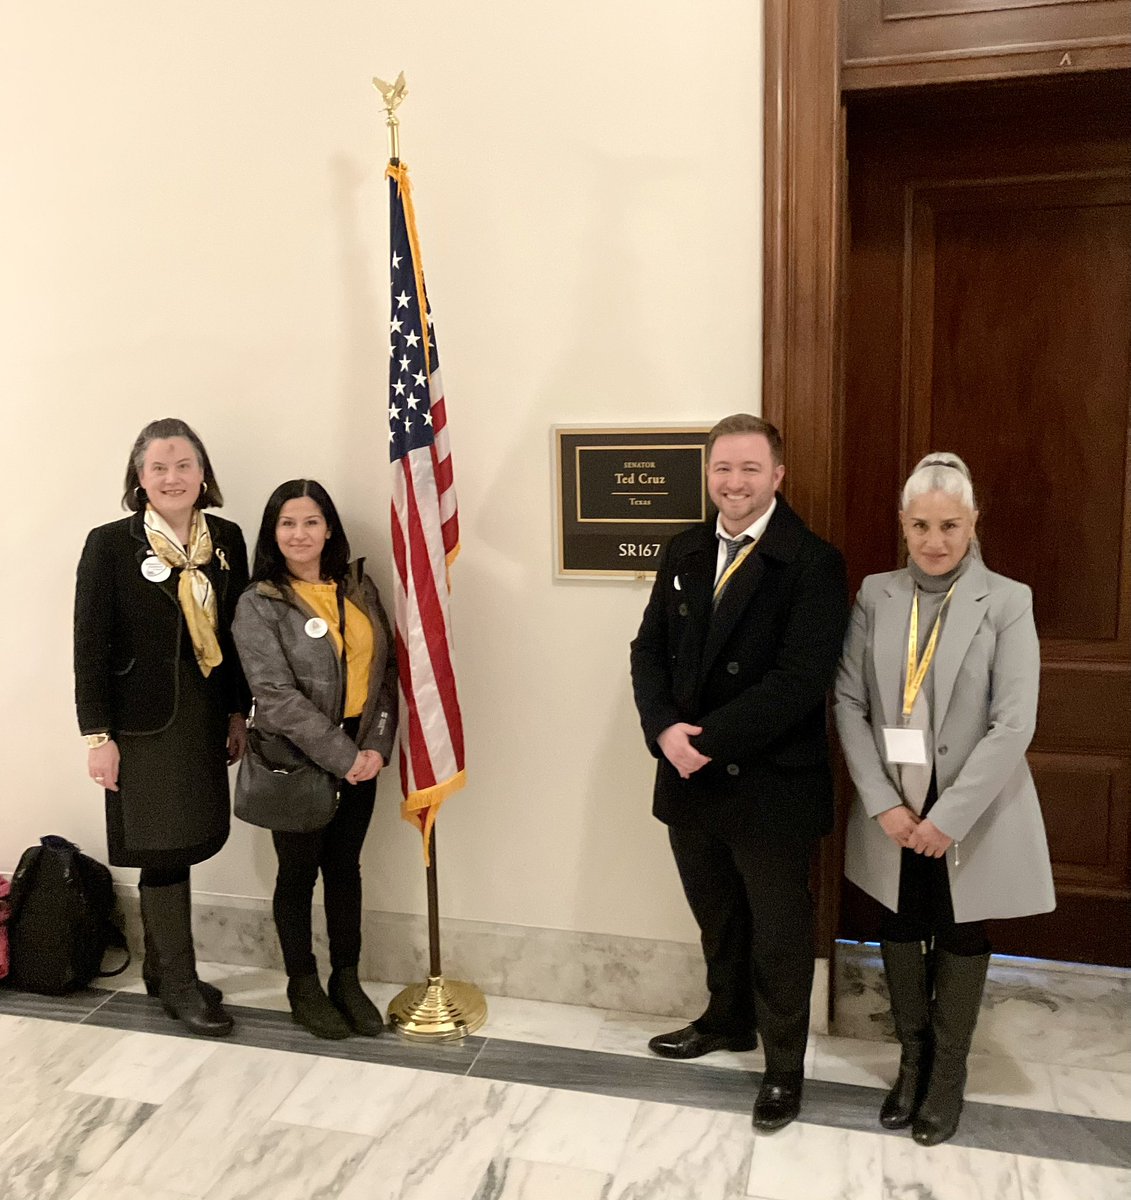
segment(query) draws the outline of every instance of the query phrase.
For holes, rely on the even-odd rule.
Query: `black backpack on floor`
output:
[[[64,838],[51,835],[23,853],[11,881],[9,932],[10,968],[6,982],[16,989],[55,996],[86,987],[96,975],[118,975],[129,966],[130,956],[117,913],[111,873],[104,865],[81,853],[78,847]],[[104,973],[101,968],[103,956],[110,946],[125,951],[125,962],[118,968]]]

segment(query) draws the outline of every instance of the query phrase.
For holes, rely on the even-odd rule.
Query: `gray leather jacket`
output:
[[[304,630],[307,620],[316,614],[288,587],[261,580],[246,589],[239,600],[231,631],[255,702],[255,723],[265,732],[284,735],[308,757],[340,779],[351,769],[359,750],[371,749],[390,759],[397,726],[397,667],[390,626],[376,588],[360,560],[349,565],[346,580],[346,597],[368,615],[373,629],[373,656],[368,692],[355,743],[336,723],[341,693],[341,664],[333,636],[309,637]]]

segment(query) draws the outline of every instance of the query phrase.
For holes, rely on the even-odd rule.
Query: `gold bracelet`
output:
[[[84,740],[88,748],[92,749],[100,747],[108,743],[111,739],[108,732],[97,733],[84,735]]]

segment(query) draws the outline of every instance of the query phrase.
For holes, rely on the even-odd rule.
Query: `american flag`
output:
[[[390,189],[392,294],[390,332],[389,454],[393,465],[392,540],[396,574],[395,617],[400,696],[400,767],[403,796],[402,816],[422,830],[427,854],[431,829],[441,802],[465,784],[463,728],[452,658],[449,567],[459,552],[458,514],[439,361],[425,285],[407,167],[391,162],[387,170]]]

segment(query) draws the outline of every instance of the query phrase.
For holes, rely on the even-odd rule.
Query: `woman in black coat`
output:
[[[110,863],[141,868],[139,887],[146,950],[144,974],[149,994],[159,994],[167,1013],[201,1035],[222,1036],[233,1028],[218,990],[197,979],[191,927],[190,866],[216,854],[229,832],[228,764],[239,758],[245,744],[248,695],[229,630],[235,606],[248,578],[246,546],[238,525],[202,511],[223,502],[203,443],[186,423],[170,418],[149,423],[140,433],[128,458],[123,504],[133,515],[90,531],[77,573],[74,649],[78,721],[89,748],[88,774],[104,790]]]

